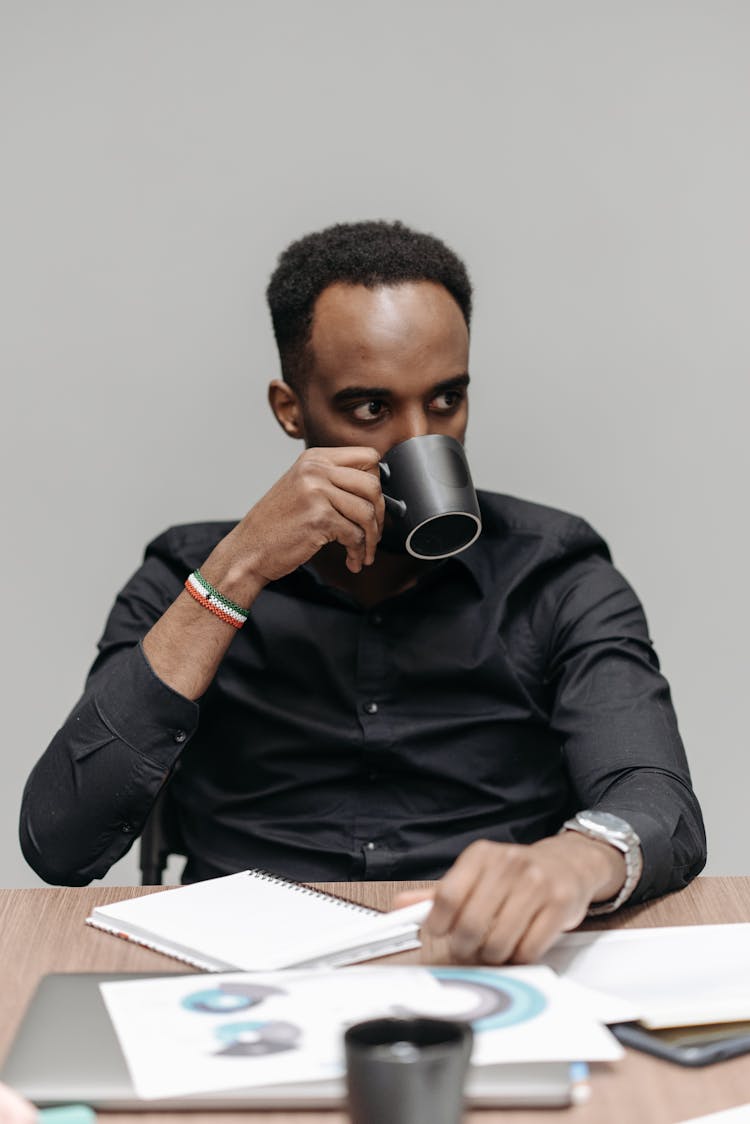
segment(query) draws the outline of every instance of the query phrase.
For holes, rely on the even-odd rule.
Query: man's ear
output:
[[[278,423],[288,436],[299,439],[304,437],[304,429],[300,399],[297,393],[286,381],[275,379],[269,384],[268,393],[269,403]]]

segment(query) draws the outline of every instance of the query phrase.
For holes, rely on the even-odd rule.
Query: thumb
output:
[[[420,890],[407,890],[399,892],[393,900],[390,907],[392,909],[397,909],[412,905],[422,901],[432,900],[434,896],[434,891],[429,889],[422,889]]]

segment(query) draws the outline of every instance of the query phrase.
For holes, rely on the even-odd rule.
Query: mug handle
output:
[[[395,499],[383,492],[383,496],[387,508],[393,516],[404,517],[407,511],[407,506],[404,501]],[[383,462],[378,462],[381,473],[387,481],[391,474],[389,466]]]

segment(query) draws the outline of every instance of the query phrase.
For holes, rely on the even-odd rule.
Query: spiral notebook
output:
[[[264,971],[290,967],[339,966],[418,947],[418,929],[430,903],[386,914],[256,870],[247,871],[97,907],[85,921],[90,925],[208,971]]]

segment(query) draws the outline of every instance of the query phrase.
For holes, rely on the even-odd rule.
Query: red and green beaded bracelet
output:
[[[215,615],[220,619],[238,629],[242,627],[249,615],[249,611],[223,595],[204,578],[198,568],[190,574],[185,583],[185,587],[188,592],[196,601]]]

